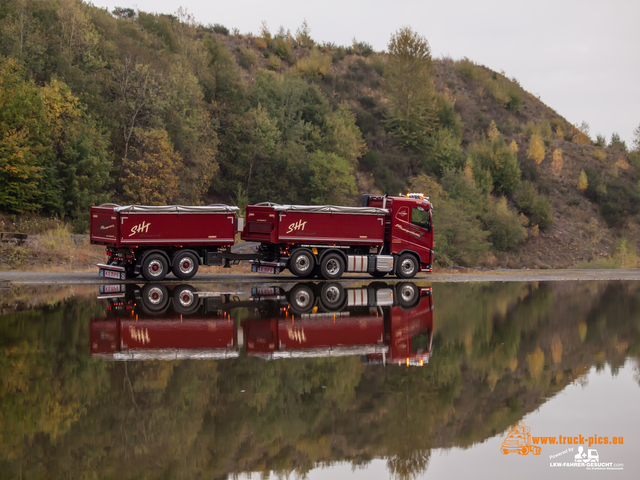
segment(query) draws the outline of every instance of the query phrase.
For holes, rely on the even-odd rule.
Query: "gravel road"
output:
[[[573,269],[559,270],[511,270],[501,269],[484,271],[476,270],[461,272],[442,272],[430,274],[419,274],[412,281],[422,283],[457,282],[502,282],[559,281],[630,280],[640,281],[640,269],[628,270],[623,269],[607,270],[577,270]],[[109,280],[99,276],[97,272],[71,273],[6,272],[0,272],[0,283],[5,287],[12,285],[83,285],[113,283],[141,283],[145,281],[140,278],[124,281]],[[288,282],[297,282],[298,278],[289,274],[274,275],[240,274],[199,274],[188,282],[189,284],[223,282],[263,282],[267,281]],[[345,274],[340,281],[375,281],[371,276],[358,274]],[[164,281],[164,283],[185,283],[170,275]],[[399,281],[394,276],[382,280],[386,282]]]

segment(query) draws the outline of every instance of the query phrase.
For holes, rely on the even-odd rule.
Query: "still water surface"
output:
[[[0,478],[370,478],[640,478],[640,282],[580,282],[443,284],[350,281],[341,283],[164,284],[23,288],[1,291],[0,339]]]

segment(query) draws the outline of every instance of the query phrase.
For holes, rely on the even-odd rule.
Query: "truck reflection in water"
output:
[[[391,284],[376,282],[358,288],[348,288],[339,283],[307,283],[296,283],[292,288],[253,286],[248,292],[224,291],[215,292],[184,285],[174,287],[160,284],[134,285],[106,285],[100,288],[99,298],[107,300],[106,317],[91,319],[91,355],[119,360],[225,359],[238,357],[241,353],[266,359],[324,357],[360,355],[363,362],[420,366],[428,363],[432,348],[433,314],[432,289],[407,282]],[[241,315],[242,323],[234,320]]]

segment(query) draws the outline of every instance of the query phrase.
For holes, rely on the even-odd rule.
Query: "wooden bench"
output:
[[[0,232],[0,242],[11,242],[19,244],[23,244],[26,240],[28,236],[27,234],[11,232]]]

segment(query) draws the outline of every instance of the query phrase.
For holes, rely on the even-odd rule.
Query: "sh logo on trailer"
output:
[[[307,222],[307,221],[298,220],[298,221],[291,224],[290,224],[286,233],[288,234],[293,232],[296,231],[304,231],[304,228]]]
[[[150,226],[150,223],[146,223],[144,220],[143,222],[139,224],[132,227],[131,232],[128,237],[130,237],[138,233],[143,233],[141,232],[147,233]]]

